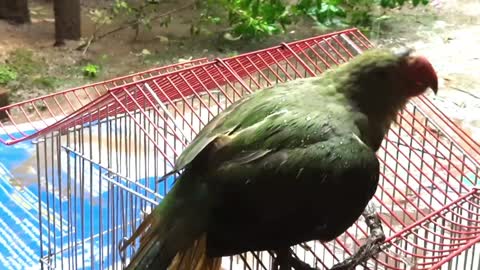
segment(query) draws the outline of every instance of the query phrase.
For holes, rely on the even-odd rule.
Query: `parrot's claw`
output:
[[[370,230],[370,234],[365,244],[361,246],[357,252],[350,258],[349,258],[344,261],[333,266],[330,270],[353,270],[357,266],[364,263],[381,252],[381,247],[385,240],[385,235],[382,226],[381,221],[377,215],[373,207],[367,207],[362,215],[365,219],[365,221]]]
[[[128,240],[128,238],[124,238],[119,242],[118,246],[120,258],[123,265],[123,266],[127,265],[125,264],[126,260],[125,256],[124,251],[126,248]]]

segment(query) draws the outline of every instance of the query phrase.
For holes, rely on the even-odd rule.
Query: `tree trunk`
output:
[[[55,46],[59,46],[64,44],[64,40],[76,40],[80,39],[81,35],[81,22],[80,11],[81,13],[80,4],[80,0],[55,0],[54,3],[55,25],[55,37],[56,41]]]
[[[18,24],[31,23],[30,16],[28,5],[28,0],[0,0],[0,19],[4,19]]]
[[[0,87],[0,108],[6,106],[7,106],[10,104],[9,97],[9,92],[7,89]],[[0,111],[0,121],[3,120],[8,120],[8,116],[5,110],[1,110],[3,111]]]

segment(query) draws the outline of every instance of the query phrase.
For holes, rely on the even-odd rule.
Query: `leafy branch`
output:
[[[142,25],[149,29],[151,28],[151,23],[159,21],[161,19],[167,18],[176,13],[192,7],[196,4],[196,0],[189,3],[164,13],[154,15],[154,11],[146,12],[149,6],[157,4],[147,1],[145,4],[138,8],[132,8],[124,0],[116,0],[110,14],[106,11],[95,9],[90,12],[90,18],[95,24],[95,30],[89,39],[84,43],[77,47],[77,50],[84,50],[83,53],[87,51],[89,46],[94,42],[102,39],[110,35],[129,28],[133,28],[135,31],[134,41],[138,38],[139,30]],[[104,27],[111,24],[114,17],[123,13],[133,15],[134,18],[121,23],[119,26],[104,33],[100,34],[100,30],[104,29]],[[167,26],[168,26],[169,19],[165,22],[160,23]]]
[[[296,23],[303,18],[309,18],[318,24],[328,26],[336,25],[341,26],[349,25],[362,27],[371,25],[373,21],[373,12],[377,6],[384,9],[400,7],[407,3],[411,3],[415,7],[420,4],[427,5],[429,0],[300,0],[293,4],[287,4],[286,1],[278,0],[202,0],[201,3],[203,10],[201,15],[204,22],[227,23],[231,28],[231,33],[239,39],[259,38],[285,32],[287,26]]]
[[[283,0],[196,0],[164,13],[160,13],[158,0],[149,0],[137,1],[138,6],[127,3],[127,0],[115,0],[111,8],[103,10],[94,10],[90,12],[90,17],[96,26],[93,34],[88,40],[76,49],[86,52],[92,43],[112,34],[131,27],[135,32],[135,39],[137,39],[141,26],[149,30],[154,22],[166,27],[168,26],[172,15],[189,8],[194,7],[201,13],[199,19],[192,19],[191,35],[199,34],[201,29],[213,25],[225,25],[231,40],[246,39],[256,39],[285,32],[288,25],[294,24],[303,18],[308,18],[321,25],[330,26],[334,25],[367,26],[371,25],[373,21],[373,13],[376,7],[384,9],[400,7],[407,3],[411,3],[415,7],[421,4],[426,5],[429,0],[299,0],[294,4],[290,4]],[[111,24],[116,18],[126,18],[118,27],[101,33],[106,26]]]

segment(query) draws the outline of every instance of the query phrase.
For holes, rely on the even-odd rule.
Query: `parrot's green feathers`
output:
[[[325,126],[328,121],[335,121],[335,125],[339,126],[345,120],[343,128],[350,129],[356,129],[355,123],[346,121],[352,118],[352,112],[347,111],[352,104],[348,97],[349,93],[343,93],[348,89],[354,90],[355,86],[348,88],[352,79],[360,76],[360,71],[394,67],[400,62],[399,57],[386,50],[372,50],[337,68],[328,71],[318,77],[294,80],[256,92],[231,105],[228,109],[222,112],[206,125],[177,159],[175,167],[176,171],[180,170],[192,162],[202,151],[206,150],[206,156],[212,158],[220,149],[233,148],[240,150],[248,150],[247,148],[260,148],[264,151],[272,147],[284,147],[290,144],[299,144],[293,139],[308,140],[304,134],[309,134],[310,138],[321,136],[329,136]],[[293,136],[296,132],[302,136]],[[360,70],[353,73],[352,70]]]
[[[198,134],[177,159],[172,173],[182,172],[174,187],[133,236],[146,235],[132,263],[133,267],[140,264],[162,270],[174,260],[175,269],[182,269],[191,262],[190,269],[202,267],[218,269],[219,262],[208,258],[235,254],[246,251],[285,248],[304,241],[315,240],[329,241],[340,235],[357,219],[375,192],[379,177],[379,164],[375,153],[399,111],[411,97],[422,93],[428,85],[437,86],[436,75],[432,73],[431,65],[423,59],[411,57],[410,52],[397,54],[384,50],[370,50],[348,62],[327,71],[317,77],[294,80],[267,88],[244,97],[213,118]],[[420,75],[428,75],[423,80]]]

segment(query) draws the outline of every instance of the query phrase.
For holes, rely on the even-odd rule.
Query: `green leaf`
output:
[[[88,77],[92,77],[92,78],[97,76],[100,68],[98,65],[90,64],[88,64],[82,68],[82,70],[84,74],[84,76]]]
[[[324,3],[323,2],[319,11],[321,13],[326,13],[329,9],[329,5]]]
[[[219,24],[221,22],[221,18],[219,17],[213,17],[209,16],[208,18],[211,23],[215,24]]]
[[[332,5],[328,5],[329,12],[330,11],[334,13],[336,13],[340,11],[340,9],[336,6]]]
[[[391,5],[394,5],[393,1],[395,0],[380,0],[380,5],[385,8],[390,7],[390,8],[394,6]]]
[[[13,70],[9,67],[6,65],[0,65],[0,85],[4,85],[12,81],[16,80],[18,76],[17,72]]]

